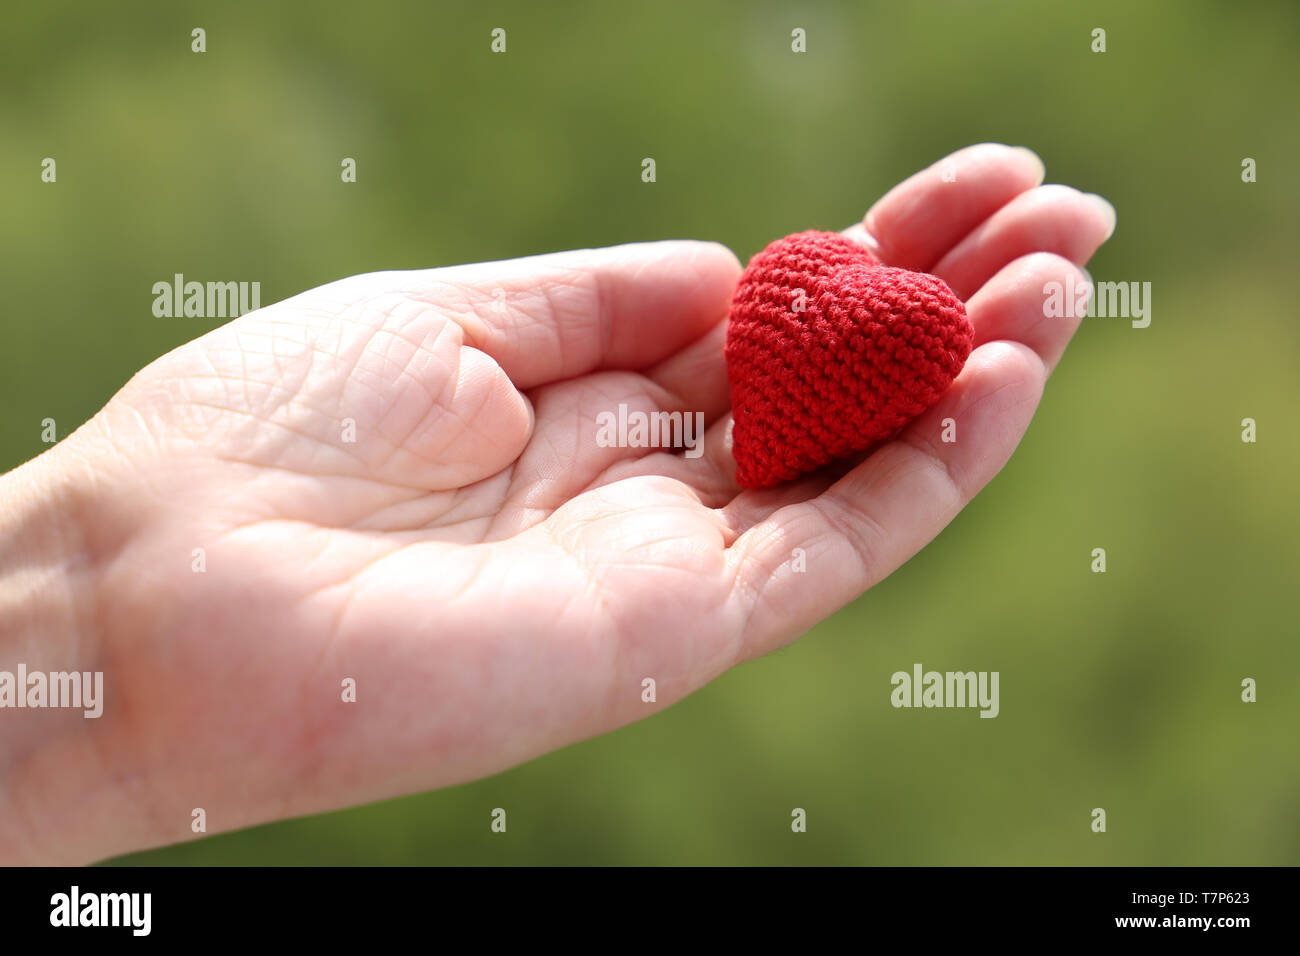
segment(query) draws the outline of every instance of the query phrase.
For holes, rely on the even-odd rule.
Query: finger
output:
[[[1019,343],[992,342],[974,351],[961,375],[939,403],[906,428],[898,440],[888,443],[817,497],[782,507],[742,533],[728,551],[728,568],[733,577],[732,599],[746,623],[739,656],[742,660],[763,654],[789,641],[887,576],[930,541],[1004,465],[1024,434],[1041,394],[1047,370],[1034,351]],[[956,441],[943,442],[944,420],[950,417],[956,424]],[[794,549],[802,549],[805,574],[794,570]]]
[[[1026,148],[984,142],[958,151],[895,186],[868,211],[864,220],[865,232],[874,238],[878,256],[888,265],[926,272],[972,230],[1009,201],[1043,182],[1045,171],[1041,158]]]
[[[513,260],[385,275],[390,282],[396,274],[404,294],[444,312],[463,327],[468,343],[495,358],[518,388],[524,389],[602,369],[642,369],[660,362],[700,337],[725,314],[741,268],[733,253],[720,244],[685,240],[621,245],[607,248],[571,251]]]
[[[1086,271],[1063,257],[1052,253],[1041,252],[1022,257],[1005,266],[967,302],[967,311],[974,328],[976,348],[988,342],[1006,340],[1021,342],[1035,351],[1043,361],[1049,373],[1054,368],[1079,325],[1091,287],[1091,280]],[[1048,310],[1049,298],[1059,293],[1064,309]]]
[[[1085,194],[1062,184],[1038,187],[1013,199],[973,230],[944,256],[930,271],[944,280],[961,299],[968,299],[992,276],[1010,261],[1036,251],[1056,253],[1081,266],[1114,231],[1117,216],[1110,203],[1096,194]]]

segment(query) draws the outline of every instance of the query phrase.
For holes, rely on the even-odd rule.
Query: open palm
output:
[[[739,490],[727,441],[729,401],[722,350],[728,304],[741,266],[723,246],[693,242],[650,243],[453,268],[354,276],[247,315],[163,357],[136,376],[89,425],[67,441],[95,476],[96,502],[80,518],[100,564],[90,640],[108,689],[106,711],[29,772],[56,775],[69,755],[103,763],[114,781],[95,806],[117,822],[108,835],[64,829],[32,837],[58,857],[87,859],[191,836],[191,809],[203,806],[212,831],[465,781],[656,712],[736,664],[788,642],[886,576],[929,541],[1004,464],[1019,441],[1077,320],[1043,318],[1043,284],[1073,276],[1114,227],[1105,202],[1062,186],[1041,186],[1042,165],[1026,151],[988,144],[963,150],[895,188],[848,234],[873,246],[886,264],[935,272],[967,303],[978,347],[939,404],[861,462],[766,492]],[[623,404],[631,410],[701,412],[709,425],[703,453],[601,446],[596,417]],[[943,418],[956,419],[958,441],[940,442]],[[808,574],[791,565],[800,548]]]

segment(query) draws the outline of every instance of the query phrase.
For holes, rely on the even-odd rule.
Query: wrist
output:
[[[86,520],[93,513],[96,482],[89,463],[68,440],[0,478],[0,864],[86,862],[74,847],[84,841],[84,795],[103,789],[104,769],[95,758],[92,726],[103,719],[105,696],[103,650],[96,628],[98,567],[102,564]]]

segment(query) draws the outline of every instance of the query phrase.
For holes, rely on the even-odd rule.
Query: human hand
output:
[[[942,401],[861,462],[764,492],[739,490],[726,440],[729,401],[722,349],[728,305],[741,266],[723,246],[693,242],[650,243],[443,269],[356,275],[246,315],[164,356],[139,373],[81,430],[0,481],[0,669],[104,671],[103,717],[45,710],[0,710],[0,861],[80,862],[191,837],[191,809],[205,807],[209,828],[223,830],[471,780],[658,711],[740,662],[780,647],[881,580],[933,538],[1010,457],[1078,320],[1043,317],[1044,283],[1086,279],[1079,268],[1114,229],[1114,212],[1103,200],[1042,182],[1042,164],[1028,151],[987,144],[963,150],[895,187],[848,234],[872,247],[886,264],[937,273],[967,304],[977,348]],[[702,453],[600,446],[596,417],[623,404],[635,411],[702,412],[709,426]],[[817,573],[794,576],[789,562],[796,548]],[[956,419],[959,441],[940,442],[941,422]],[[656,681],[656,703],[642,702],[643,678]],[[355,680],[356,703],[343,701],[343,681]]]

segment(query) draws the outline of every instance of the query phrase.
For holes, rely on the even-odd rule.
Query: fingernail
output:
[[[1103,197],[1097,194],[1087,194],[1088,198],[1095,203],[1102,212],[1107,222],[1107,231],[1102,241],[1108,240],[1114,234],[1117,223],[1117,214],[1113,205]]]
[[[879,244],[875,237],[868,231],[864,227],[861,232],[856,237],[867,250],[878,260],[883,261]]]
[[[1023,146],[1011,147],[1015,151],[1023,154],[1033,162],[1038,168],[1037,181],[1041,184],[1045,178],[1046,172],[1045,165],[1042,159],[1032,150]]]

